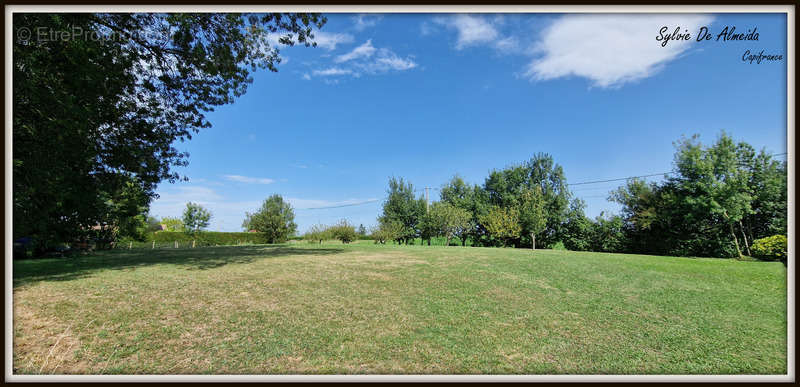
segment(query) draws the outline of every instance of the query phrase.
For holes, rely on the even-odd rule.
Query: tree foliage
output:
[[[330,227],[330,235],[334,238],[339,240],[343,243],[349,243],[357,239],[357,233],[354,226],[350,224],[347,220],[343,219],[336,224]]]
[[[196,203],[188,202],[182,216],[182,220],[185,232],[191,235],[196,235],[209,226],[212,215],[207,209]]]
[[[735,141],[723,132],[711,146],[703,146],[696,136],[676,142],[675,172],[660,184],[649,184],[633,179],[612,193],[610,199],[621,204],[626,240],[624,251],[667,255],[733,257],[751,253],[750,246],[754,240],[778,233],[786,234],[786,175],[785,164],[774,160],[764,151],[756,153],[749,144]]]
[[[294,220],[294,213],[291,205],[283,200],[282,195],[274,194],[265,199],[260,208],[253,213],[247,212],[243,226],[249,230],[254,230],[264,234],[270,243],[278,243],[286,241],[288,237],[296,232],[297,226]]]
[[[527,189],[540,188],[543,198],[543,205],[546,216],[546,225],[541,234],[541,241],[543,245],[549,245],[556,242],[561,232],[562,225],[565,221],[569,203],[570,195],[562,167],[554,162],[551,155],[543,153],[538,153],[525,163],[509,167],[505,169],[492,171],[484,183],[484,188],[492,205],[504,207],[518,207],[521,202],[521,195]]]
[[[545,199],[540,186],[534,186],[536,187],[524,189],[520,196],[520,201],[519,208],[520,214],[520,225],[523,233],[530,235],[532,249],[536,249],[536,235],[544,231],[547,224],[547,216],[545,210]]]
[[[171,232],[183,231],[184,227],[184,223],[183,223],[182,219],[175,217],[163,217],[161,220],[161,224],[165,225],[165,231],[173,231]]]
[[[282,43],[313,45],[313,28],[320,28],[326,20],[318,14],[220,14],[110,13],[88,14],[23,13],[13,15],[13,29],[33,31],[29,39],[18,33],[13,43],[13,174],[14,236],[32,236],[48,245],[72,240],[82,235],[86,229],[107,223],[119,224],[123,219],[141,214],[136,205],[112,204],[114,199],[126,195],[133,183],[147,205],[154,196],[155,186],[163,180],[173,182],[181,178],[171,167],[186,165],[188,155],[174,147],[175,142],[188,140],[201,129],[210,126],[205,114],[216,106],[230,103],[243,94],[257,69],[275,70],[280,58],[277,48],[269,43],[271,36],[278,36]],[[66,34],[68,38],[39,38],[38,32]]]
[[[469,233],[472,227],[471,218],[471,214],[462,208],[457,207],[447,202],[435,202],[431,207],[429,214],[431,221],[434,236],[444,236],[446,240],[445,246],[449,246],[450,240],[455,237],[460,238]]]
[[[328,239],[332,238],[331,231],[329,227],[325,225],[320,224],[316,224],[311,227],[304,235],[304,239],[310,242],[317,242],[320,244],[324,241]]]
[[[401,240],[401,236],[403,231],[404,226],[400,223],[396,221],[384,220],[379,223],[379,226],[374,229],[371,234],[376,243],[384,244],[388,241],[397,240]]]
[[[482,219],[482,223],[490,235],[502,242],[503,247],[511,244],[513,240],[520,238],[522,230],[519,220],[519,211],[516,206],[508,207],[492,206],[487,213]]]
[[[392,177],[389,181],[389,186],[387,190],[388,197],[383,206],[383,213],[378,221],[383,224],[400,224],[400,229],[394,239],[407,243],[419,235],[419,222],[425,210],[425,201],[421,199],[415,199],[413,185],[409,182]]]

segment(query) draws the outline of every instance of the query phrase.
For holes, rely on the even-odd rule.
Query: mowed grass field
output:
[[[785,374],[787,370],[786,269],[781,263],[514,249],[376,245],[370,244],[299,244],[240,246],[188,249],[118,250],[77,258],[14,261],[13,367],[16,374]]]

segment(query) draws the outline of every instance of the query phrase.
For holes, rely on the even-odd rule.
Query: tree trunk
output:
[[[461,238],[461,244],[462,242],[461,246],[464,247],[465,247],[466,239],[467,238]]]
[[[742,258],[742,255],[738,239],[735,234],[733,224],[731,223],[729,223],[730,229],[731,234],[735,243],[735,244],[739,258]]]
[[[531,235],[532,241],[532,250],[535,250],[536,249],[535,245],[536,247],[535,240],[535,234],[533,233],[529,234]]]
[[[446,242],[445,247],[449,247],[449,244],[450,236],[446,236]]]
[[[742,232],[745,249],[747,252],[748,256],[752,256],[749,246],[748,241],[744,227],[741,220],[739,222],[741,232]]]

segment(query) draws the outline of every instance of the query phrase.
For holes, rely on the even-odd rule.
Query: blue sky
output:
[[[152,216],[179,216],[187,201],[200,202],[213,213],[210,231],[240,231],[245,211],[252,211],[268,196],[277,192],[293,204],[300,233],[315,223],[331,224],[342,218],[367,227],[376,223],[390,176],[404,177],[418,187],[440,187],[457,173],[470,183],[482,183],[491,170],[527,160],[537,152],[549,152],[564,169],[569,183],[665,172],[672,170],[673,143],[683,135],[699,134],[702,142],[711,144],[721,131],[773,153],[786,153],[786,61],[743,62],[743,52],[786,55],[786,19],[784,15],[684,14],[636,15],[485,14],[463,15],[433,14],[328,14],[329,21],[317,34],[318,48],[284,47],[278,73],[257,72],[247,94],[207,115],[213,127],[176,146],[190,153],[189,166],[175,169],[191,181],[159,186],[160,198],[151,204]],[[573,186],[573,194],[586,200],[589,217],[620,210],[605,197],[622,182]],[[662,26],[690,31],[690,41],[670,41],[665,48],[656,39]],[[726,26],[744,34],[757,28],[758,41],[715,40]],[[709,41],[694,40],[701,26],[707,26],[713,38]],[[312,208],[364,203],[356,206],[328,209]]]

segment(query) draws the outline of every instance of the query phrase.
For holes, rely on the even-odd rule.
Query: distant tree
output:
[[[544,206],[547,220],[545,229],[541,232],[540,239],[543,245],[549,245],[557,241],[568,210],[570,195],[562,167],[554,162],[553,158],[549,154],[539,153],[526,162],[503,169],[492,171],[485,181],[484,186],[489,202],[493,205],[504,207],[520,206],[520,196],[526,188],[531,189],[536,186],[540,187],[544,200]]]
[[[402,227],[396,239],[407,244],[409,241],[418,236],[418,228],[420,219],[424,212],[424,201],[418,200],[414,198],[413,187],[410,182],[406,182],[401,178],[397,179],[393,177],[389,179],[388,197],[383,206],[383,213],[379,220],[382,223],[399,223]]]
[[[619,252],[623,250],[625,241],[625,234],[623,228],[623,221],[622,217],[615,215],[607,217],[601,212],[592,225],[591,244],[590,250],[601,252]]]
[[[317,224],[312,226],[308,232],[307,231],[303,238],[310,242],[319,242],[320,244],[324,241],[331,238],[331,231],[329,227],[321,224]]]
[[[547,224],[547,219],[545,211],[545,199],[539,186],[524,189],[520,196],[519,213],[520,225],[523,233],[527,233],[531,238],[531,246],[535,251],[536,245],[536,235],[542,232],[545,228]]]
[[[705,222],[715,222],[727,228],[731,239],[734,244],[738,257],[742,256],[741,246],[736,231],[737,226],[742,229],[741,219],[752,213],[752,196],[748,186],[750,178],[747,170],[741,167],[743,157],[748,150],[744,143],[737,147],[733,140],[723,132],[714,145],[705,150],[697,140],[697,136],[679,141],[676,145],[678,150],[675,156],[675,164],[679,177],[672,177],[672,182],[678,186],[680,190],[692,194],[683,196],[682,200],[688,205],[695,217]],[[746,237],[743,242],[745,248],[749,249]]]
[[[372,231],[372,237],[375,241],[375,243],[385,244],[388,241],[397,240],[401,240],[401,236],[403,232],[404,226],[400,222],[396,221],[391,221],[383,220],[385,221],[380,221],[378,226]]]
[[[488,212],[483,218],[481,222],[487,230],[490,235],[502,242],[503,246],[508,246],[514,240],[519,238],[522,231],[519,220],[519,210],[515,207],[508,207],[492,206]]]
[[[170,231],[175,232],[184,230],[184,225],[183,221],[179,218],[173,217],[163,217],[161,220],[161,224],[165,225],[165,231]]]
[[[581,199],[576,198],[571,201],[562,232],[562,241],[567,249],[574,251],[587,251],[591,250],[592,236],[593,231],[592,226],[592,221],[586,217],[584,212],[585,204]]]
[[[332,237],[339,240],[343,243],[349,243],[357,239],[357,233],[355,229],[348,221],[343,219],[329,229]]]
[[[191,235],[195,236],[210,225],[211,214],[207,209],[196,203],[188,202],[183,213],[182,219],[184,226],[184,230]]]
[[[460,238],[462,246],[466,246],[466,240],[471,237],[476,246],[485,233],[485,229],[480,225],[480,218],[487,213],[489,206],[488,196],[483,188],[478,185],[467,185],[460,176],[454,176],[450,181],[441,188],[441,201],[452,205],[468,212],[470,216],[470,221],[467,229],[462,230],[456,235]]]
[[[360,224],[357,232],[360,237],[364,237],[367,235],[367,231],[364,225],[362,224]]]
[[[277,243],[286,241],[288,237],[292,235],[296,232],[297,226],[294,220],[294,213],[290,204],[284,201],[282,197],[277,194],[273,194],[263,202],[260,208],[255,213],[246,213],[246,217],[245,221],[249,228],[264,234],[270,243]]]
[[[450,238],[462,236],[469,231],[471,224],[471,214],[467,211],[463,209],[446,202],[436,202],[431,206],[430,215],[434,229],[438,230],[435,234],[444,236],[446,240],[445,246],[449,246]]]

